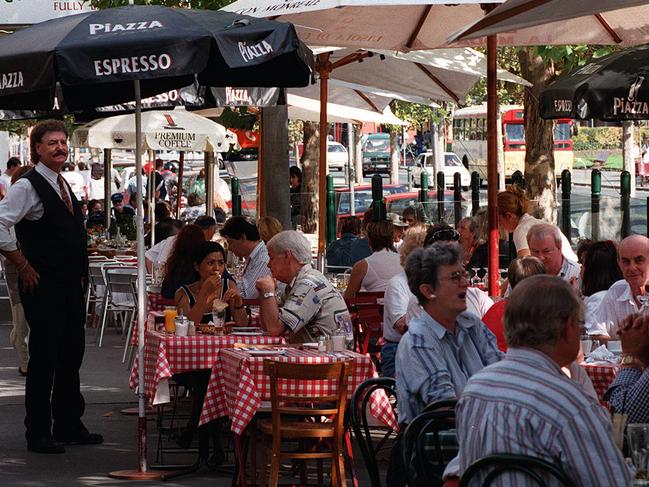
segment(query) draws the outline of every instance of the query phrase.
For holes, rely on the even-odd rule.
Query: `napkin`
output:
[[[603,345],[601,345],[590,353],[586,358],[586,363],[595,363],[599,362],[610,363],[616,364],[618,360],[618,357],[610,351]]]

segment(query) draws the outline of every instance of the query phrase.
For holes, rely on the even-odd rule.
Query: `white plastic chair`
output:
[[[108,267],[104,267],[104,276],[106,284],[106,294],[104,300],[104,307],[102,311],[102,318],[100,327],[98,331],[98,346],[101,347],[105,328],[109,312],[113,313],[113,316],[121,318],[123,332],[130,328],[134,319],[137,307],[137,294],[135,290],[135,281],[137,277],[137,268],[112,265]]]

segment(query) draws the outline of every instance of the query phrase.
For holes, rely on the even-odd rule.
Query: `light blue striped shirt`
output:
[[[240,293],[244,299],[254,299],[258,298],[258,291],[256,288],[256,281],[261,277],[271,275],[271,271],[268,267],[269,258],[266,246],[264,242],[260,240],[256,247],[252,251],[249,256],[246,263],[239,287]]]
[[[399,342],[396,357],[396,380],[399,409],[399,423],[408,424],[429,404],[438,400],[459,397],[469,378],[484,367],[501,359],[502,353],[498,350],[495,335],[474,315],[465,311],[456,318],[456,333],[453,334],[432,318],[426,311],[409,323],[409,329]]]
[[[552,359],[539,351],[528,348],[509,348],[504,360],[482,370],[469,379],[456,409],[458,438],[460,446],[459,460],[461,473],[476,460],[492,454],[519,454],[537,457],[558,464],[580,486],[597,487],[630,486],[630,473],[619,450],[613,441],[611,425],[606,410],[577,383],[566,376]],[[516,472],[500,475],[493,485],[511,487],[527,487],[531,480]],[[546,478],[549,486],[559,485],[556,481]],[[471,485],[481,485],[481,478]]]

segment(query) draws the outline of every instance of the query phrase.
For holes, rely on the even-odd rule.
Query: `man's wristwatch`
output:
[[[621,364],[622,367],[636,368],[637,369],[643,370],[644,366],[643,362],[636,357],[632,355],[627,354],[622,357]]]
[[[275,297],[275,292],[271,291],[266,291],[268,292],[264,292],[261,297],[264,299],[272,298]]]

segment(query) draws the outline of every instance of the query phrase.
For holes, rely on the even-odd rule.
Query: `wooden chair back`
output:
[[[336,426],[342,432],[347,390],[348,377],[352,374],[353,361],[344,361],[322,364],[299,364],[265,360],[264,365],[265,372],[270,376],[273,426],[274,431],[278,434],[282,415],[315,416],[329,416],[337,422]],[[337,385],[334,393],[310,396],[291,394],[291,381],[314,381],[319,382],[336,381]],[[317,406],[332,402],[331,406]]]

